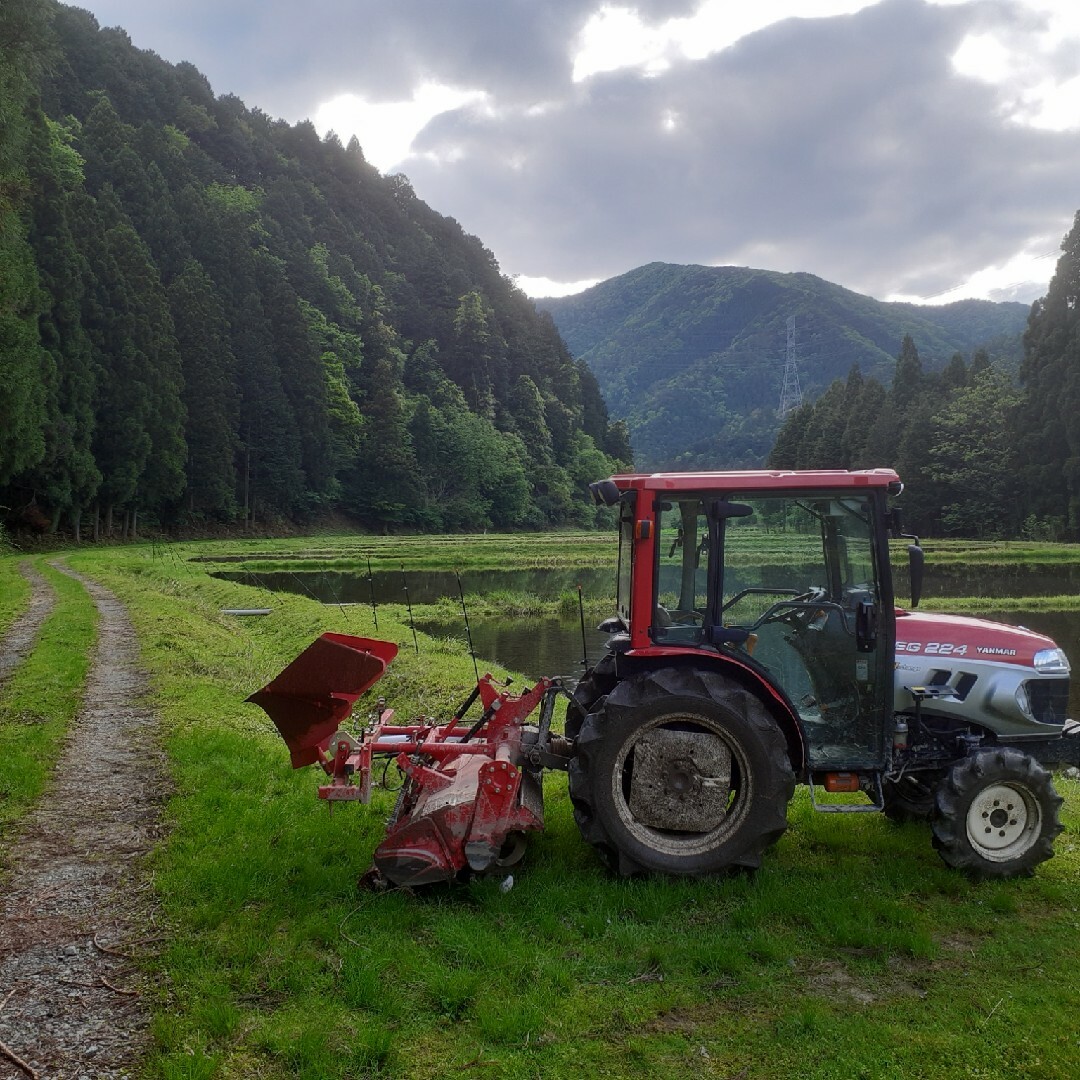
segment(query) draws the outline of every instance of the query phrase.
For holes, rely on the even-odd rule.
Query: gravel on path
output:
[[[148,1014],[135,958],[160,936],[151,888],[141,861],[161,834],[164,762],[157,740],[156,716],[145,700],[148,680],[139,667],[136,637],[125,608],[108,590],[58,564],[53,565],[84,584],[99,610],[100,624],[82,706],[59,756],[49,790],[12,836],[5,838],[5,873],[0,893],[0,1080],[35,1075],[42,1080],[106,1080],[134,1075],[149,1043]]]

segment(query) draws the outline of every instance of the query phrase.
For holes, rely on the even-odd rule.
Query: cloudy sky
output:
[[[807,271],[877,298],[940,302],[972,296],[1029,301],[1042,294],[1080,201],[1080,4],[1065,0],[399,0],[84,0],[103,25],[125,27],[136,45],[201,68],[218,93],[233,93],[269,114],[358,137],[368,159],[384,172],[406,172],[419,196],[481,239],[533,296],[570,291],[652,261],[744,265],[782,271]]]

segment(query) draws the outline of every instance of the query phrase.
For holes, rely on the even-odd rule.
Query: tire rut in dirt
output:
[[[28,609],[19,617],[0,641],[0,687],[17,667],[32,651],[38,639],[42,627],[52,610],[55,602],[55,595],[51,587],[39,571],[30,562],[23,562],[18,569],[31,585],[31,595]]]
[[[936,816],[932,824],[934,846],[945,863],[979,878],[1001,878],[1030,875],[1036,866],[1053,856],[1053,841],[1062,830],[1058,814],[1063,801],[1054,789],[1051,774],[1032,758],[1015,748],[997,748],[978,751],[953,766],[937,789]]]
[[[148,1016],[137,991],[137,970],[128,956],[156,935],[151,887],[137,861],[159,837],[163,768],[155,740],[156,718],[142,700],[146,679],[139,669],[135,634],[124,608],[110,592],[58,565],[88,589],[100,613],[98,642],[93,651],[83,704],[62,749],[49,790],[5,845],[9,856],[0,897],[0,988],[13,991],[0,1014],[0,1040],[46,1077],[123,1077],[134,1073],[148,1042]],[[0,1057],[1,1080],[26,1074]]]
[[[778,840],[787,827],[786,809],[794,790],[794,778],[782,733],[757,698],[720,674],[686,668],[665,668],[619,683],[584,720],[570,768],[570,791],[580,832],[610,868],[623,875],[645,872],[696,875],[759,867],[763,851]],[[649,758],[652,789],[658,792],[655,809],[644,789],[644,765],[637,760]]]

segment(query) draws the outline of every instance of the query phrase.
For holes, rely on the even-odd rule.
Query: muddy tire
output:
[[[886,816],[896,822],[928,821],[934,816],[935,810],[936,790],[941,780],[941,772],[931,772],[906,775],[895,781],[885,780],[882,785],[882,793],[884,802],[883,811]]]
[[[763,850],[780,838],[787,826],[786,809],[794,790],[794,776],[782,734],[757,697],[717,673],[667,667],[617,684],[583,720],[569,774],[570,793],[579,830],[610,868],[621,875],[649,872],[701,876],[731,869],[759,867]]]
[[[614,657],[607,655],[580,679],[566,707],[564,730],[566,738],[573,740],[578,736],[586,716],[597,708],[601,698],[616,685]]]
[[[946,775],[936,794],[936,817],[932,825],[934,846],[947,864],[981,878],[1002,878],[1031,874],[1036,866],[1053,856],[1053,840],[1063,830],[1057,815],[1063,800],[1054,789],[1050,774],[1033,759],[1015,748],[981,750],[953,766]]]

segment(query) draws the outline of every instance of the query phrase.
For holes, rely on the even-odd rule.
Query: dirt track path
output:
[[[52,589],[38,570],[28,561],[20,565],[20,572],[30,582],[32,590],[29,608],[11,628],[0,643],[0,686],[11,673],[33,649],[45,621],[54,606],[55,596]]]
[[[100,615],[98,642],[93,654],[83,705],[62,750],[50,788],[10,843],[9,874],[0,891],[0,1042],[43,1080],[105,1080],[132,1075],[146,1048],[148,1021],[131,956],[157,935],[151,892],[138,863],[160,834],[162,756],[156,745],[156,716],[143,702],[146,680],[139,668],[135,634],[125,609],[110,592],[57,564],[57,568],[81,581],[92,596]],[[0,1051],[0,1080],[31,1075]]]

